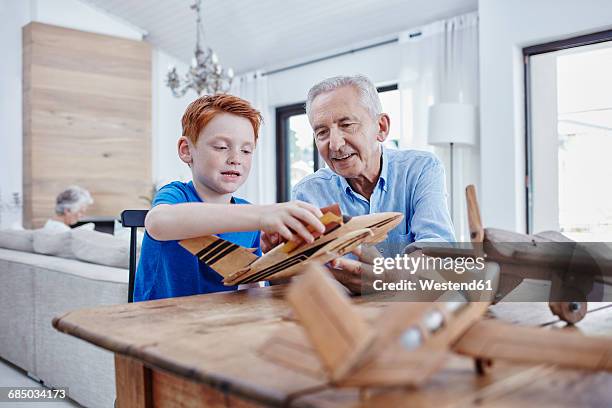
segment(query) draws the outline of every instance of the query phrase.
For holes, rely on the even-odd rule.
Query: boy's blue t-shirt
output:
[[[157,241],[145,232],[141,248],[140,260],[136,271],[134,293],[134,301],[140,301],[235,290],[238,286],[224,286],[222,282],[223,277],[205,264],[200,262],[198,258],[179,245],[178,241]],[[163,204],[174,204],[192,202],[202,202],[191,181],[187,183],[176,181],[161,188],[156,195],[152,206]],[[260,231],[217,233],[218,237],[244,247],[251,248],[257,248],[256,254],[261,256],[260,239]],[[236,204],[250,204],[245,200],[233,197],[232,201]]]

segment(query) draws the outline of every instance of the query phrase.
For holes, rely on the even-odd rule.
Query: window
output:
[[[608,187],[612,178],[612,160],[608,157],[612,149],[612,77],[612,31],[609,31],[524,49],[526,66],[527,124],[527,219],[528,231],[559,230],[572,239],[579,241],[612,241],[612,190]]]
[[[312,130],[305,112],[305,103],[291,105],[276,108],[277,176],[277,201],[282,202],[290,199],[291,189],[304,177],[325,166],[323,159],[319,156],[313,139]],[[396,84],[378,88],[382,106],[384,112],[389,114],[392,119],[400,117],[400,94]],[[399,145],[400,131],[392,131],[385,142],[385,146],[396,149]]]

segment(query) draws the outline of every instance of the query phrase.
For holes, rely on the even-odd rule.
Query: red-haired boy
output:
[[[178,141],[178,152],[180,159],[191,167],[192,181],[186,183],[175,181],[161,188],[157,194],[145,221],[146,230],[135,280],[134,300],[139,301],[231,290],[237,288],[224,286],[220,275],[177,244],[179,240],[213,234],[241,246],[258,249],[256,253],[261,254],[260,243],[260,230],[269,233],[277,233],[288,240],[301,238],[308,242],[315,240],[305,225],[310,225],[322,232],[325,228],[318,218],[322,215],[317,208],[304,202],[293,202],[269,205],[241,205],[249,202],[232,195],[246,180],[248,176],[261,122],[261,114],[246,101],[233,95],[221,94],[197,98],[188,106],[182,118],[183,134]]]

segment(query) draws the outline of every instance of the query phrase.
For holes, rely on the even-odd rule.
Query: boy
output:
[[[303,202],[293,202],[270,205],[242,205],[249,202],[231,195],[246,181],[248,175],[261,121],[261,114],[246,101],[233,95],[220,94],[198,98],[188,106],[182,118],[183,134],[178,141],[178,157],[191,168],[192,181],[185,183],[175,181],[161,188],[155,198],[145,221],[146,234],[143,240],[140,259],[135,279],[134,301],[139,301],[222,291],[235,290],[236,286],[224,286],[220,275],[178,244],[179,240],[207,235],[217,234],[223,239],[248,248],[257,248],[256,253],[261,256],[260,231],[280,234],[285,240],[296,240],[300,238],[310,243],[315,239],[307,229],[308,224],[323,233],[324,227],[318,218],[322,215],[316,207]]]

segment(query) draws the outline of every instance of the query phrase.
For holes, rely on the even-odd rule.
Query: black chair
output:
[[[124,210],[121,214],[121,222],[124,227],[128,227],[131,229],[130,240],[129,274],[128,299],[128,303],[133,303],[134,284],[136,267],[137,243],[137,227],[144,227],[145,218],[149,210]]]

